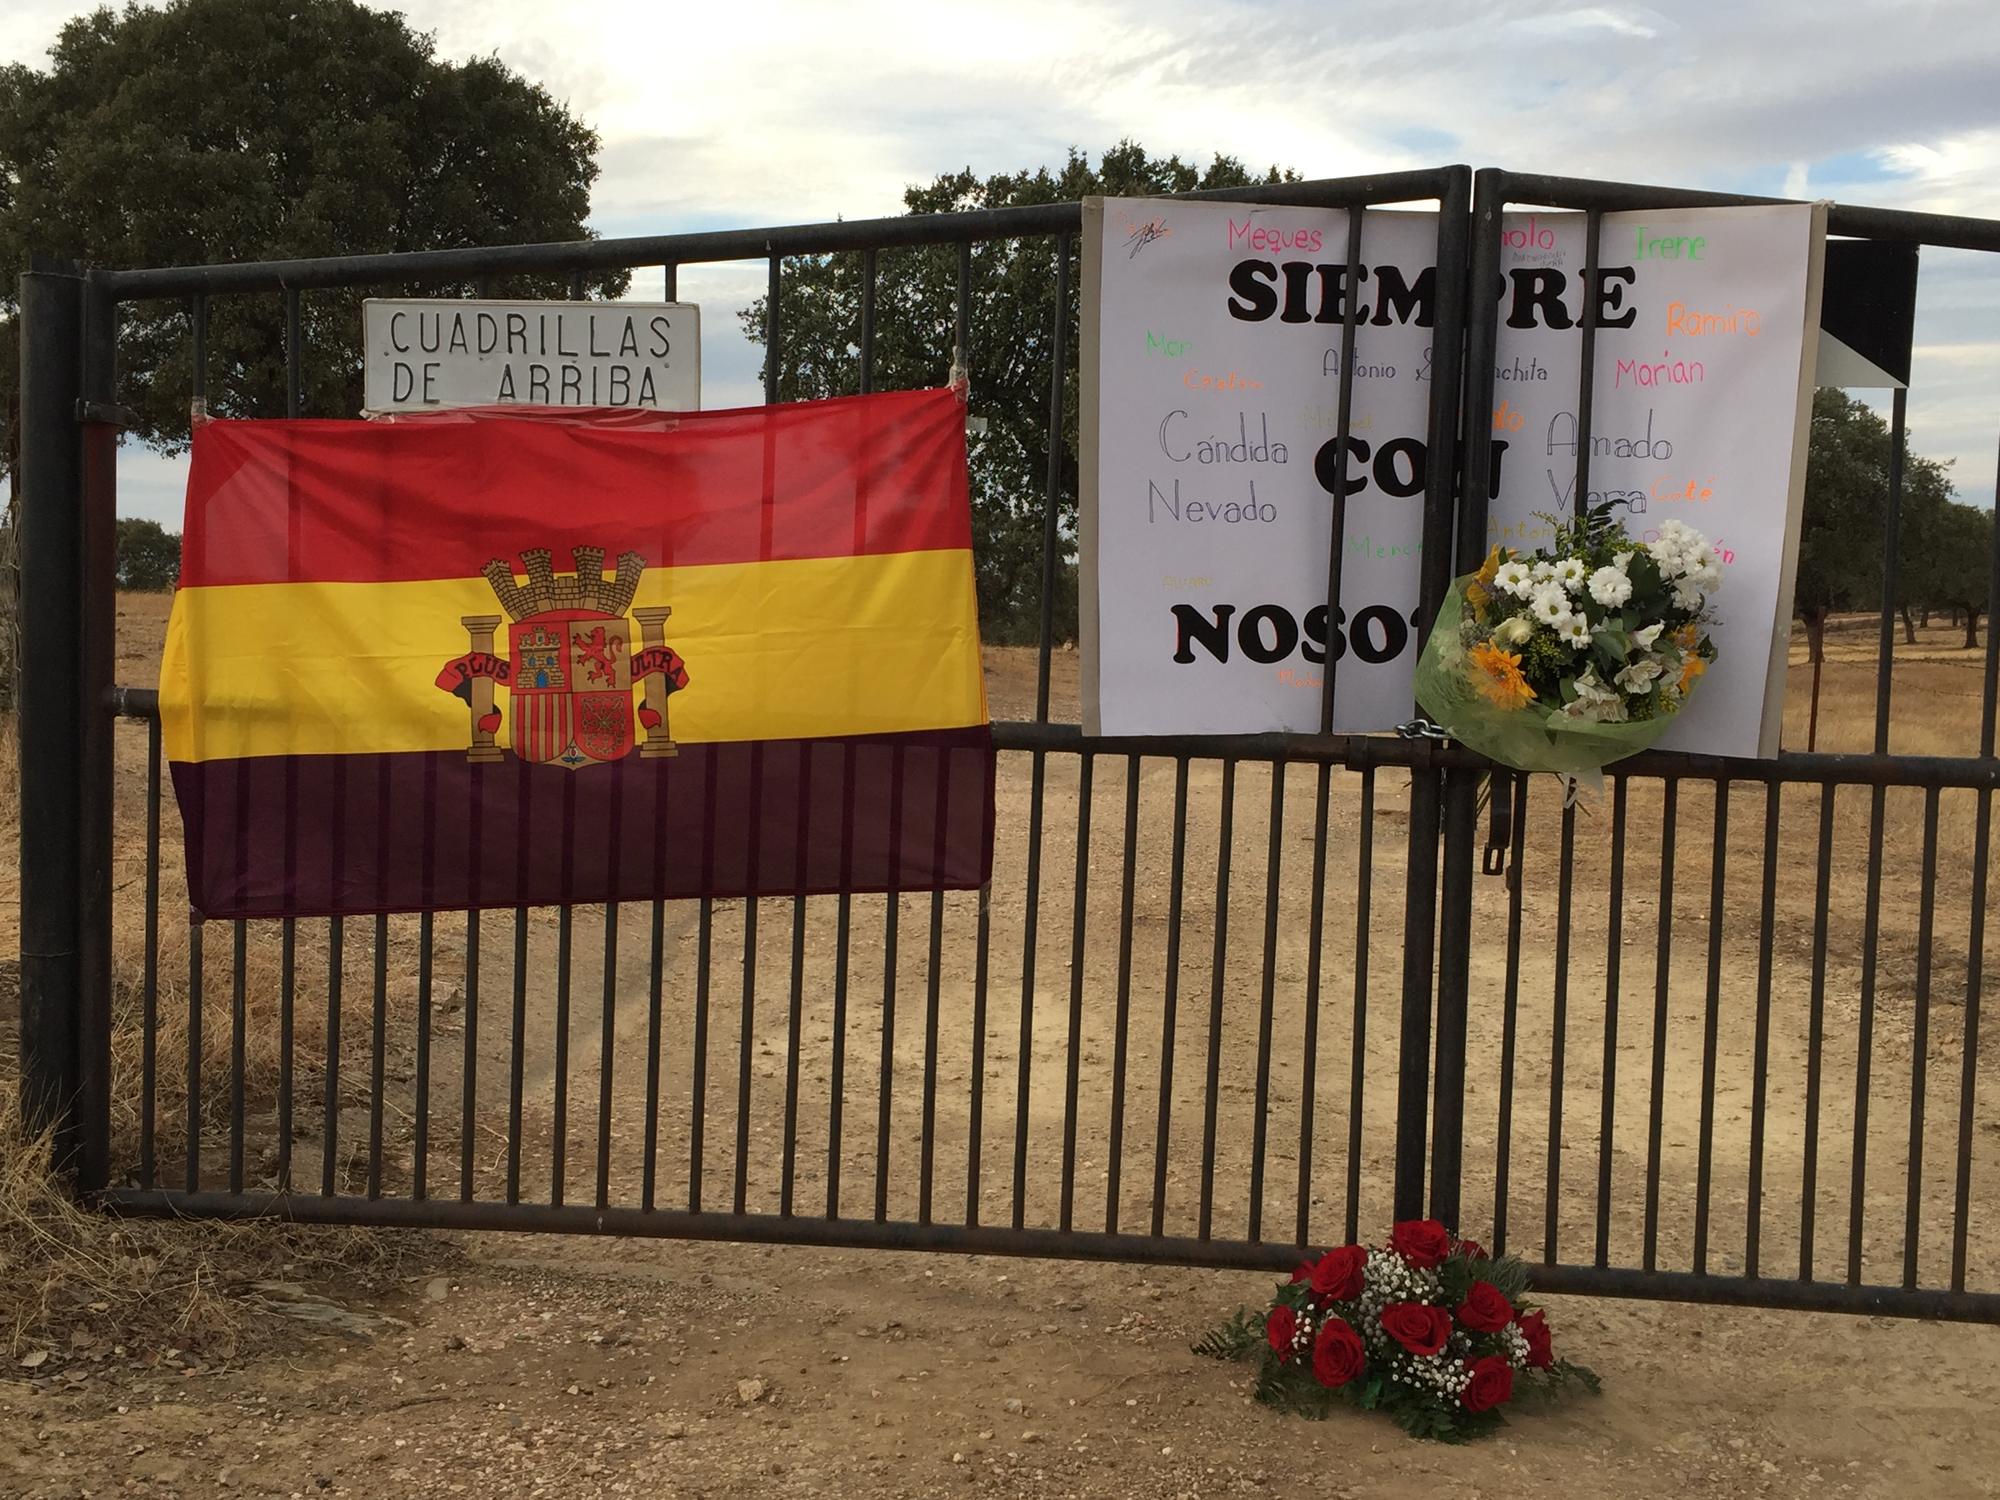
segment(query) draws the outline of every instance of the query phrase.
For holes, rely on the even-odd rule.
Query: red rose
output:
[[[1483,1333],[1493,1333],[1502,1330],[1513,1320],[1514,1310],[1504,1294],[1489,1282],[1474,1280],[1465,1300],[1456,1310],[1457,1321],[1468,1330]]]
[[[1361,1339],[1351,1326],[1336,1316],[1322,1323],[1313,1348],[1313,1371],[1316,1379],[1324,1386],[1332,1388],[1343,1386],[1361,1374],[1365,1365],[1365,1353]]]
[[[1289,1279],[1290,1283],[1294,1284],[1308,1280],[1312,1274],[1313,1263],[1302,1261],[1296,1266]]]
[[[1363,1289],[1367,1251],[1359,1245],[1351,1245],[1327,1251],[1312,1268],[1311,1285],[1315,1293],[1343,1301],[1358,1297]]]
[[[1538,1309],[1515,1317],[1515,1322],[1528,1343],[1527,1363],[1531,1368],[1548,1369],[1553,1361],[1551,1336],[1542,1311]]]
[[[1494,1355],[1468,1362],[1465,1367],[1470,1377],[1460,1396],[1461,1403],[1468,1412],[1485,1412],[1507,1401],[1512,1395],[1513,1371],[1504,1356]]]
[[[1433,1268],[1440,1264],[1449,1252],[1452,1237],[1440,1222],[1428,1220],[1402,1221],[1393,1226],[1390,1238],[1390,1247],[1405,1258],[1411,1265],[1421,1268]]]
[[[1410,1302],[1386,1305],[1380,1316],[1381,1327],[1410,1353],[1422,1356],[1434,1355],[1443,1348],[1451,1329],[1451,1318],[1442,1308]]]
[[[1468,1259],[1477,1260],[1485,1260],[1490,1259],[1489,1253],[1480,1243],[1475,1240],[1467,1238],[1458,1240],[1458,1250],[1464,1254]]]
[[[1296,1330],[1297,1318],[1293,1308],[1281,1305],[1274,1308],[1267,1317],[1266,1329],[1267,1339],[1271,1348],[1281,1360],[1289,1359]]]

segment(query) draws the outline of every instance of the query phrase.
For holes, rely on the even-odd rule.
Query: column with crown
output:
[[[644,695],[639,717],[647,735],[639,750],[642,758],[673,757],[678,755],[677,743],[672,739],[668,719],[668,697],[671,689],[664,673],[660,671],[648,671],[644,678]],[[671,606],[645,606],[632,609],[632,616],[640,625],[642,650],[649,652],[656,648],[664,648],[664,622],[672,613]]]
[[[466,678],[473,735],[467,756],[470,763],[495,763],[504,759],[504,752],[495,740],[501,717],[494,702],[494,679],[490,672],[476,671]],[[468,630],[471,658],[491,661],[494,655],[495,631],[501,623],[501,616],[461,616],[461,624]]]

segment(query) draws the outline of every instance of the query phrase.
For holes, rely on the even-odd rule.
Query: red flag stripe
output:
[[[557,573],[569,570],[572,546],[600,547],[608,572],[622,551],[638,551],[648,568],[970,548],[961,404],[954,392],[939,390],[647,418],[626,423],[494,412],[393,421],[215,421],[196,429],[181,580],[183,587],[280,582],[384,582],[477,576],[489,560],[547,547]]]

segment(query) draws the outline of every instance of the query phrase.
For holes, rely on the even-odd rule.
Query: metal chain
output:
[[[1448,742],[1453,738],[1446,730],[1424,717],[1418,717],[1395,726],[1394,732],[1400,737],[1407,739],[1425,739]]]

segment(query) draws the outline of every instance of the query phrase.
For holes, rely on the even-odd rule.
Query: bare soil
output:
[[[371,1287],[320,1274],[263,1300],[276,1335],[235,1356],[58,1347],[0,1384],[0,1495],[934,1495],[1968,1495],[2000,1492],[2000,1437],[1990,1419],[1991,1329],[1838,1316],[1555,1298],[1558,1349],[1603,1374],[1606,1394],[1520,1415],[1498,1439],[1463,1451],[1414,1444],[1360,1413],[1304,1424],[1249,1404],[1244,1369],[1194,1358],[1188,1343],[1240,1304],[1263,1302],[1269,1276],[1071,1262],[484,1233],[441,1237],[440,1256]],[[1159,1172],[1166,1233],[1243,1237],[1257,1180],[1262,1235],[1289,1241],[1302,1211],[1315,1244],[1386,1227],[1400,995],[1407,775],[1334,776],[1326,922],[1312,963],[1313,772],[1191,767],[1177,966],[1169,970],[1175,766],[1141,763],[1130,921],[1121,880],[1128,765],[1048,762],[1033,978],[1023,944],[1034,767],[1004,763],[985,1012],[978,1012],[974,897],[944,899],[938,972],[928,964],[932,898],[904,898],[892,966],[882,898],[852,902],[853,962],[838,1032],[827,970],[840,919],[834,901],[806,904],[807,983],[791,1016],[792,903],[763,904],[746,1001],[744,908],[715,913],[702,1085],[692,1055],[701,936],[693,908],[666,911],[657,1199],[726,1210],[824,1212],[836,1162],[842,1213],[942,1220],[1006,1223],[1018,1192],[1024,1222],[1147,1229]],[[1916,1268],[1925,1286],[1949,1279],[1970,946],[1971,795],[1884,797],[1881,868],[1870,872],[1870,794],[1839,793],[1821,892],[1817,790],[1784,794],[1765,922],[1764,789],[1734,787],[1722,832],[1708,788],[1681,788],[1671,871],[1661,869],[1662,790],[1635,782],[1627,798],[1621,901],[1612,905],[1612,798],[1564,814],[1543,786],[1531,787],[1519,964],[1509,985],[1507,885],[1483,878],[1477,891],[1464,1226],[1535,1258],[1590,1259],[1603,1177],[1609,1262],[1741,1271],[1750,1252],[1749,1120],[1764,1121],[1759,1267],[1796,1275],[1806,1225],[1817,1276],[1847,1274],[1857,1146],[1864,1151],[1857,1266],[1865,1282],[1901,1280],[1915,1175]],[[468,1016],[462,924],[439,922],[426,1175],[433,1194],[456,1194],[468,1117],[476,1193],[548,1200],[560,1151],[567,1200],[595,1198],[603,1110],[606,1201],[635,1204],[644,1167],[650,913],[626,911],[608,985],[602,920],[578,914],[569,995],[558,993],[554,917],[531,917],[521,991],[521,1159],[508,1160],[515,1043],[511,916],[485,918],[479,1012]],[[351,924],[332,1149],[327,1148],[325,930],[302,938],[293,1178],[366,1184],[374,933]],[[1943,624],[1897,655],[1893,749],[1976,754],[1981,654]],[[384,1191],[407,1192],[414,1144],[414,922],[386,928]],[[275,1173],[270,933],[252,927],[246,1000],[246,1179]],[[1989,1023],[1971,1113],[1967,1285],[2000,1287]],[[1836,631],[1820,706],[1820,749],[1866,749],[1873,741],[1872,626]],[[158,1157],[176,1170],[185,1144],[185,935],[167,904]],[[227,984],[211,979],[205,999],[202,1177],[217,1186],[229,1173]],[[125,680],[151,680],[163,602],[131,598],[120,625]],[[143,873],[143,735],[122,763],[121,870]],[[1033,654],[989,652],[994,716],[1033,711]],[[120,890],[125,1004],[136,993],[139,884]],[[131,1157],[137,1064],[121,1049],[121,1129]],[[1054,658],[1054,717],[1074,713],[1075,656]],[[1803,745],[1808,673],[1793,671],[1786,742]],[[338,1308],[349,1326],[318,1334],[287,1301]],[[921,1103],[927,1070],[938,1079],[926,1180]],[[596,1081],[605,1036],[617,1061],[608,1100]],[[1514,1055],[1503,1152],[1499,1060]],[[211,974],[228,973],[227,935],[207,938]],[[1769,1061],[1760,1098],[1751,1065],[1760,1029]],[[1223,775],[1234,778],[1231,833],[1221,838]],[[1559,968],[1554,934],[1566,903],[1571,938]],[[1123,1059],[1122,1137],[1109,1125]],[[1557,879],[1566,820],[1574,878]],[[1495,1163],[1509,1168],[1504,1227]],[[1153,1155],[1164,1100],[1169,1151]]]

